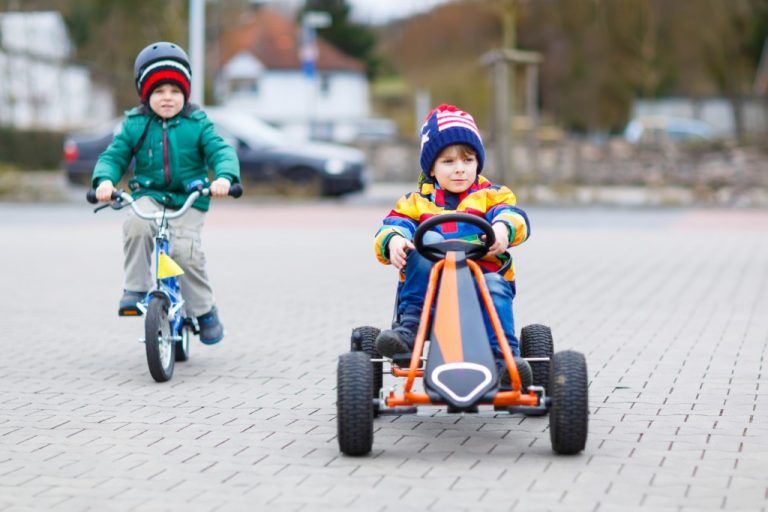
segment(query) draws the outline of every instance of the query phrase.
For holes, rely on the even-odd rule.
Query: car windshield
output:
[[[273,127],[251,115],[236,111],[221,109],[206,109],[207,113],[216,126],[236,138],[241,140],[250,146],[254,147],[275,146],[285,144],[286,140],[286,135],[278,129]]]

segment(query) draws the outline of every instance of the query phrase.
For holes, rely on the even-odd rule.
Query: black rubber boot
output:
[[[201,342],[207,345],[212,345],[221,341],[224,336],[224,329],[218,317],[217,308],[214,306],[211,311],[197,318],[200,329],[200,338]]]
[[[380,355],[391,358],[398,354],[407,353],[412,351],[415,338],[415,333],[404,327],[398,326],[393,329],[381,331],[376,340],[375,345],[377,351]]]
[[[528,393],[528,388],[533,382],[533,376],[531,366],[526,360],[519,356],[514,358],[517,366],[521,381],[522,393]],[[512,388],[511,378],[507,369],[505,361],[502,359],[497,359],[497,363],[499,371],[499,381],[501,390],[511,390]]]
[[[388,330],[381,331],[375,342],[375,347],[377,352],[384,357],[393,358],[399,355],[407,356],[413,350],[417,327],[418,327],[418,317],[404,317],[400,323],[393,323],[393,328]]]
[[[141,316],[142,314],[141,310],[137,308],[137,303],[144,299],[147,293],[148,292],[143,292],[124,290],[123,295],[120,300],[119,304],[118,315],[121,316]]]

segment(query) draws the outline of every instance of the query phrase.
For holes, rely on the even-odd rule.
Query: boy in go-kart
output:
[[[423,305],[432,263],[417,252],[412,242],[415,230],[422,221],[445,212],[460,212],[482,216],[492,225],[497,238],[487,255],[479,262],[505,334],[518,364],[529,365],[520,357],[519,342],[515,334],[512,304],[515,294],[515,272],[506,249],[526,241],[531,231],[526,213],[516,206],[516,197],[508,187],[495,185],[481,175],[485,154],[479,131],[471,115],[453,106],[443,104],[430,112],[421,130],[421,142],[419,190],[402,196],[384,220],[375,237],[376,256],[381,263],[394,265],[400,272],[401,284],[398,289],[397,319],[391,329],[382,331],[374,344],[378,353],[388,358],[400,358],[412,351]],[[480,242],[480,230],[467,224],[444,224],[423,239],[426,244],[449,238]],[[484,313],[486,328],[502,380],[502,385],[508,385],[509,378],[498,341],[488,315]],[[497,272],[508,264],[503,276]]]

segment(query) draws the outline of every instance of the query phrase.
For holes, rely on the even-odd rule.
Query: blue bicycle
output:
[[[179,210],[169,210],[165,208],[156,212],[144,212],[139,208],[131,195],[123,191],[115,191],[112,195],[112,202],[96,208],[95,212],[107,207],[117,210],[130,206],[139,218],[156,222],[158,230],[155,240],[155,288],[147,293],[144,299],[137,303],[137,307],[145,316],[145,337],[142,341],[145,345],[147,361],[150,373],[156,382],[165,382],[171,379],[176,361],[184,362],[189,359],[189,341],[192,334],[200,334],[196,318],[185,314],[178,278],[185,271],[169,256],[170,246],[168,231],[168,221],[182,216],[201,195],[206,196],[210,194],[210,190],[204,186],[202,181],[191,183],[188,189],[189,195]],[[242,196],[243,189],[240,184],[232,184],[229,195],[235,198]],[[88,190],[87,201],[93,204],[98,203],[94,190]]]

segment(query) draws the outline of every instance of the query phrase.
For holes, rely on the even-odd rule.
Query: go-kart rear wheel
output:
[[[181,339],[175,343],[175,360],[178,362],[184,362],[188,360],[190,355],[190,340],[192,333],[191,327],[185,323],[182,326],[180,333]]]
[[[553,450],[560,454],[575,454],[583,450],[586,444],[588,428],[588,381],[586,361],[582,353],[571,351],[562,351],[553,355],[551,361],[549,391],[551,399],[551,407],[549,413],[550,436]]]
[[[553,339],[551,331],[548,326],[537,324],[532,324],[522,328],[521,333],[521,354],[523,358],[551,358],[554,352]],[[534,385],[543,386],[548,393],[550,366],[549,362],[541,362],[531,361],[529,363],[531,367]]]
[[[153,379],[158,382],[166,382],[172,378],[175,360],[174,351],[174,341],[172,337],[171,328],[168,316],[168,303],[166,299],[159,297],[153,297],[149,304],[145,321],[145,347],[148,366]]]
[[[370,359],[382,359],[375,348],[375,341],[381,331],[377,327],[363,326],[353,330],[353,340],[356,338],[359,342],[360,350],[368,355]],[[383,385],[383,367],[381,362],[372,362],[372,399],[378,399],[380,395],[380,391]],[[378,416],[378,407],[374,407],[374,416]],[[353,350],[355,350],[355,342],[353,341]]]
[[[373,442],[373,412],[371,364],[368,355],[360,351],[344,353],[339,357],[337,367],[337,436],[340,449],[344,454],[356,456],[368,454],[371,450]]]

